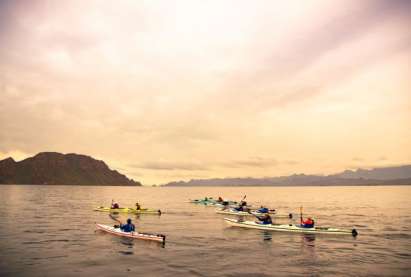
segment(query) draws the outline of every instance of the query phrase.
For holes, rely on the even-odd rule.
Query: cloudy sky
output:
[[[0,158],[11,156],[17,160],[45,151],[86,154],[106,161],[110,166],[148,185],[195,178],[220,177],[272,176],[303,172],[327,174],[350,168],[395,165],[411,163],[411,96],[410,85],[411,31],[411,1],[360,1],[356,0],[338,1],[238,1],[88,1],[78,0],[44,1],[0,0]]]

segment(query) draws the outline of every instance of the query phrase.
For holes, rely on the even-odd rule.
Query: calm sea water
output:
[[[411,187],[303,187],[257,188],[253,187],[153,188],[50,186],[0,186],[0,276],[7,276],[244,276],[411,276]],[[232,199],[240,199],[246,194],[249,202],[268,205],[277,209],[279,213],[298,212],[301,204],[306,214],[315,217],[317,225],[351,228],[355,226],[359,232],[359,237],[328,235],[307,235],[294,233],[268,232],[228,227],[223,221],[224,216],[215,214],[214,208],[188,204],[188,199],[219,195]],[[138,200],[144,207],[160,209],[166,213],[160,216],[149,215],[131,216],[140,231],[163,233],[168,236],[164,248],[159,243],[119,238],[95,230],[95,222],[113,225],[112,221],[106,213],[92,212],[93,206],[110,205],[111,199],[115,199],[123,206],[131,206]],[[126,220],[128,215],[122,215],[121,219]],[[288,223],[286,218],[278,221]]]

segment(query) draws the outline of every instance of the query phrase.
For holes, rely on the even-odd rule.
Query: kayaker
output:
[[[259,210],[258,208],[258,212],[261,213],[269,213],[269,209],[265,207],[261,206]]]
[[[135,230],[135,225],[133,224],[132,223],[131,219],[127,219],[127,224],[120,224],[120,229],[125,232],[134,232]]]
[[[247,206],[247,202],[245,201],[241,201],[239,207],[234,209],[238,210],[236,211],[246,211],[248,210]]]
[[[114,202],[113,204],[112,202],[111,209],[118,209],[119,208],[119,204],[117,202]]]
[[[141,207],[139,203],[137,201],[135,205],[136,205],[136,210],[141,210]]]
[[[305,220],[304,221],[301,217],[301,227],[308,228],[313,228],[315,223],[314,224],[314,220],[310,217],[309,217]]]
[[[224,201],[222,197],[218,197],[218,198],[217,202],[220,203],[222,203]]]
[[[272,224],[272,220],[269,214],[267,213],[261,216],[256,216],[256,218],[261,222],[257,222],[257,223],[262,224]]]
[[[225,200],[224,199],[222,203],[221,203],[223,206],[223,208],[221,209],[226,210],[229,208],[229,201]]]

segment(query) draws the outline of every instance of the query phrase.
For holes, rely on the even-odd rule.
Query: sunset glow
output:
[[[113,168],[147,185],[194,178],[275,176],[302,173],[328,174],[351,168],[411,164],[411,105],[410,76],[411,38],[410,1],[93,1],[6,1],[0,3],[0,159],[11,156],[17,160],[45,151],[86,154],[105,161]]]

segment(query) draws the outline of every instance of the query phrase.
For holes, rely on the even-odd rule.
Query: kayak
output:
[[[218,202],[218,201],[211,198],[207,199],[209,200],[201,199],[197,199],[191,200],[188,202],[195,204],[200,204],[208,206],[219,206],[224,207],[223,202]],[[223,201],[228,205],[234,205],[238,203],[235,201]]]
[[[111,226],[100,224],[96,224],[97,229],[101,230],[108,233],[122,237],[126,237],[129,238],[147,240],[156,241],[160,242],[165,243],[165,240],[166,236],[161,234],[154,234],[135,232],[122,232],[120,228],[116,228]]]
[[[247,228],[264,230],[273,231],[294,232],[301,233],[311,233],[332,234],[351,235],[355,237],[359,234],[355,229],[349,230],[345,229],[341,229],[326,227],[321,227],[305,228],[298,225],[290,224],[286,224],[282,225],[278,224],[263,224],[252,221],[241,221],[234,219],[224,218],[225,222],[231,226]]]
[[[216,209],[216,213],[219,214],[237,215],[240,216],[261,216],[266,214],[268,213],[262,213],[257,210],[250,211],[250,213],[248,212],[242,211],[238,211],[233,209],[225,210],[220,209]],[[293,216],[292,214],[284,215],[277,215],[275,211],[269,211],[269,215],[274,217],[277,218],[290,218],[290,220]]]
[[[216,201],[214,200],[209,200],[211,199],[208,200],[200,199],[196,199],[194,200],[190,200],[190,203],[196,204],[211,205],[216,203]]]
[[[94,211],[106,212],[119,213],[125,213],[144,214],[156,214],[161,215],[161,210],[150,209],[144,208],[146,209],[140,209],[138,210],[134,208],[119,208],[113,209],[109,207],[100,207],[102,206],[94,208]]]

